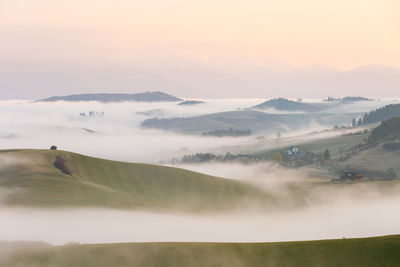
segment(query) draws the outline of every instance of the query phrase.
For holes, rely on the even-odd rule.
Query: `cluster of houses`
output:
[[[104,112],[90,111],[88,113],[84,112],[81,112],[80,115],[82,117],[104,117],[105,113],[104,115]]]
[[[300,150],[297,146],[293,145],[286,147],[285,151],[282,156],[282,161],[283,161],[285,165],[289,166],[294,167],[302,166],[312,164],[317,162],[320,161],[320,156],[315,153],[311,152],[305,152]]]
[[[390,169],[386,172],[376,171],[365,171],[367,170],[361,171],[342,171],[339,176],[338,178],[335,178],[330,181],[333,183],[338,183],[355,182],[376,181],[385,181],[396,180],[398,179],[397,175],[394,170]]]
[[[330,181],[334,183],[347,182],[357,182],[366,181],[370,180],[359,173],[360,172],[354,171],[343,171],[338,178],[335,178]]]

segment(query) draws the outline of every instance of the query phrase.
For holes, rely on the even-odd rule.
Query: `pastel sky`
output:
[[[0,71],[4,69],[8,73],[0,77],[0,86],[35,98],[35,92],[29,86],[44,88],[43,95],[52,94],[50,89],[72,80],[77,82],[67,86],[76,90],[110,90],[112,83],[123,91],[151,89],[187,88],[202,77],[206,80],[218,87],[237,85],[237,78],[246,84],[236,90],[250,87],[266,88],[265,84],[249,85],[246,80],[257,83],[253,77],[243,75],[254,74],[256,69],[261,70],[285,71],[312,66],[322,66],[342,71],[348,71],[361,66],[373,64],[400,67],[400,0],[394,0],[190,0],[29,0],[0,0]],[[108,68],[101,73],[81,77],[86,67],[95,68]],[[110,75],[110,69],[115,75],[100,83],[92,82],[99,76]],[[191,74],[203,71],[209,73],[198,75],[190,81]],[[124,79],[135,75],[141,77],[133,82]],[[43,72],[50,70],[57,70],[58,77]],[[73,92],[65,88],[56,93]],[[160,74],[159,69],[165,69],[171,72]],[[392,95],[397,88],[392,89],[385,95]],[[177,93],[182,94],[184,89],[178,89]],[[36,73],[40,68],[42,77]],[[229,85],[221,81],[229,80]]]
[[[0,0],[0,27],[14,27],[34,33],[54,29],[58,29],[70,36],[70,43],[64,44],[72,46],[74,52],[123,60],[127,58],[150,54],[167,58],[176,55],[197,58],[202,60],[227,59],[234,57],[243,58],[256,62],[265,59],[281,60],[295,66],[300,67],[318,64],[344,70],[367,64],[377,64],[400,66],[400,1],[396,0],[206,0],[199,1],[179,0],[151,0],[143,1],[121,0],[68,0]],[[66,49],[62,44],[56,44],[55,51],[41,51],[40,55],[49,60]],[[20,43],[19,51],[14,47],[15,53],[22,57],[35,57],[34,51],[29,51],[29,46],[22,47]],[[95,52],[90,47],[92,42],[96,44]]]

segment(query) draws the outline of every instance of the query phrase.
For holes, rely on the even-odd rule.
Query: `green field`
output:
[[[227,266],[231,267],[260,266],[330,266],[334,267],[343,266],[400,266],[400,235],[368,238],[313,241],[266,243],[132,243],[77,245],[69,245],[58,247],[45,247],[17,249],[9,253],[2,262],[4,266],[12,267],[16,266],[21,267],[56,266],[60,267],[79,266],[92,267],[113,266],[117,267],[128,266],[150,266],[154,267],[175,266]]]
[[[399,177],[400,179],[400,151],[390,151],[383,149],[380,145],[363,151],[351,157],[347,160],[343,162],[340,162],[340,164],[343,168],[346,166],[350,166],[355,169],[359,169],[380,171],[384,172],[391,168],[393,168]]]
[[[311,140],[312,141],[301,141],[297,143],[292,143],[299,147],[301,151],[307,152],[311,152],[319,154],[323,153],[325,149],[329,149],[332,156],[336,155],[345,150],[358,145],[362,143],[365,139],[369,137],[369,133],[364,134],[350,135],[342,135]],[[272,149],[263,150],[252,154],[259,156],[263,158],[268,159],[272,157],[273,153],[277,151],[276,149]],[[279,151],[284,154],[286,146],[282,146]]]
[[[351,147],[361,144],[364,140],[364,139],[368,138],[369,134],[365,134],[352,135],[344,136],[340,136],[323,139],[317,140],[298,145],[300,149],[307,152],[322,153],[325,149],[329,149],[331,155],[337,154]]]
[[[181,169],[154,165],[127,163],[105,160],[63,151],[39,150],[9,150],[0,152],[0,189],[7,189],[11,192],[3,201],[9,205],[35,206],[37,207],[84,206],[107,207],[129,209],[143,209],[159,211],[194,211],[232,209],[248,203],[262,203],[268,199],[264,193],[253,186],[236,181],[206,175]],[[64,174],[53,165],[57,157],[62,159],[71,175]]]

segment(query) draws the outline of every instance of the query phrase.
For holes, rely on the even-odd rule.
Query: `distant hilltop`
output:
[[[326,99],[324,99],[324,101],[331,102],[349,102],[366,101],[372,101],[374,100],[369,98],[358,96],[346,96],[348,97],[339,98],[329,97]]]
[[[177,105],[195,105],[204,103],[203,101],[187,100],[182,102],[181,102]]]
[[[290,111],[295,111],[312,112],[319,111],[319,109],[311,104],[293,101],[286,99],[282,98],[279,98],[275,99],[269,100],[255,106],[253,106],[253,108],[258,109],[265,109],[272,108],[277,110]]]
[[[183,99],[158,91],[148,92],[132,94],[80,94],[64,96],[55,96],[38,101],[41,102],[45,102],[68,101],[72,102],[85,101],[95,101],[107,103],[108,102],[174,102],[183,101]]]

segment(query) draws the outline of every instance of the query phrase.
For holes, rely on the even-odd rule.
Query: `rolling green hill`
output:
[[[385,149],[381,146],[377,146],[364,150],[357,154],[352,156],[348,159],[344,161],[339,163],[342,169],[346,169],[346,167],[350,167],[350,169],[372,171],[376,171],[387,172],[389,169],[393,169],[398,176],[400,173],[400,168],[399,164],[400,160],[400,150],[392,151]]]
[[[231,267],[260,266],[294,266],[298,267],[327,266],[337,267],[342,266],[400,266],[400,236],[390,236],[367,238],[313,241],[266,243],[132,243],[77,245],[70,245],[58,247],[42,247],[26,249],[17,249],[10,253],[3,262],[4,266],[12,267],[16,266],[21,267],[56,266],[60,267],[69,266],[101,267],[106,266],[150,266],[154,267],[163,266],[227,266]]]
[[[100,159],[63,151],[41,150],[7,150],[0,152],[0,189],[6,189],[8,193],[3,201],[9,205],[38,206],[50,207],[55,206],[90,206],[135,209],[192,211],[231,209],[248,203],[263,202],[266,198],[263,192],[249,185],[236,181],[214,177],[181,169],[154,165],[126,163]]]
[[[360,144],[369,137],[369,133],[364,133],[366,134],[348,135],[336,136],[323,139],[319,139],[304,143],[299,145],[299,148],[305,151],[310,152],[318,153],[322,154],[325,149],[329,149],[332,156],[341,152],[342,151]]]
[[[300,141],[297,143],[292,143],[297,146],[298,146],[301,151],[307,152],[311,152],[319,154],[323,153],[325,149],[329,149],[331,155],[333,156],[339,154],[340,152],[352,147],[359,145],[365,141],[369,137],[369,133],[361,133],[363,134],[346,135],[332,136],[324,138],[317,138],[310,141]],[[279,150],[270,148],[260,151],[253,154],[266,159],[270,159],[277,150],[282,153],[286,153],[285,152],[287,145],[283,145]]]

